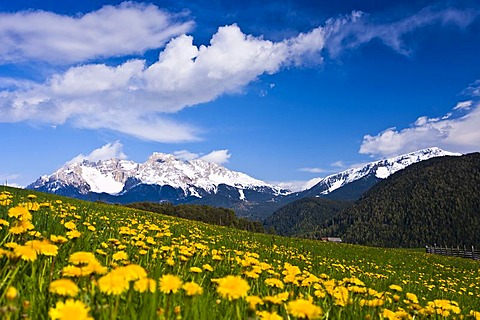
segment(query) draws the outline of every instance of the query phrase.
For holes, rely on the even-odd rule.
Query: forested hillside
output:
[[[192,220],[218,225],[231,227],[254,232],[265,232],[262,223],[258,221],[254,221],[243,218],[238,218],[233,210],[224,208],[220,208],[204,205],[186,205],[188,204],[174,205],[170,203],[135,202],[124,206],[133,208],[182,218]]]
[[[277,234],[287,236],[300,236],[314,232],[322,225],[337,214],[342,210],[352,205],[352,203],[344,201],[338,201],[317,197],[301,199],[287,205],[278,210],[264,221],[265,228],[268,230],[274,229]]]

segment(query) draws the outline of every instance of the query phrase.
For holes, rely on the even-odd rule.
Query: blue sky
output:
[[[343,170],[359,164],[432,146],[463,153],[480,151],[480,6],[478,1],[315,1],[160,1],[138,2],[104,1],[31,1],[0,2],[0,142],[2,149],[0,160],[0,179],[14,185],[27,185],[43,174],[50,174],[71,159],[97,159],[120,157],[142,162],[153,152],[174,153],[185,159],[202,157],[266,181],[297,187],[307,180]]]

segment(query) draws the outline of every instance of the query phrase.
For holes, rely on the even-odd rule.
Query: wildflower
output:
[[[80,301],[76,301],[72,299],[68,299],[66,302],[58,301],[56,304],[55,308],[51,308],[49,311],[49,316],[54,320],[74,320],[72,319],[79,320],[93,320],[93,318],[89,316],[89,308],[84,303]]]
[[[471,316],[475,318],[475,320],[480,320],[480,311],[477,311],[471,310],[470,313]]]
[[[213,271],[213,267],[209,264],[205,264],[201,267],[206,271],[210,271],[211,272]]]
[[[75,264],[75,265],[82,264],[88,264],[93,261],[96,261],[95,255],[93,253],[89,252],[79,251],[80,252],[76,252],[70,255],[69,260],[69,262]]]
[[[397,320],[401,319],[396,315],[396,313],[388,309],[384,309],[382,315],[385,319],[392,320]]]
[[[284,292],[273,296],[268,296],[264,297],[263,301],[269,302],[275,304],[282,304],[288,299],[289,295],[289,293],[288,292]]]
[[[82,233],[78,232],[80,231],[74,230],[70,230],[72,231],[68,231],[66,234],[69,239],[73,239],[78,238],[80,237]]]
[[[167,294],[171,293],[175,293],[180,289],[182,285],[182,281],[181,280],[178,276],[168,274],[162,276],[159,283],[160,291]]]
[[[73,297],[77,295],[79,290],[79,289],[76,284],[72,281],[68,279],[60,279],[53,281],[50,283],[49,290],[50,292],[65,296],[69,296]]]
[[[201,273],[202,271],[202,269],[198,267],[192,267],[188,270],[190,270],[190,272],[197,273]]]
[[[52,244],[47,240],[43,240],[41,241],[37,240],[33,240],[31,241],[27,241],[24,245],[29,246],[32,248],[38,253],[48,256],[56,256],[58,253],[58,247]]]
[[[266,285],[279,288],[279,289],[283,289],[284,288],[284,284],[281,280],[274,278],[269,278],[264,281]]]
[[[9,286],[6,292],[6,296],[7,300],[13,301],[11,300],[13,300],[17,297],[18,293],[15,287]]]
[[[55,243],[65,243],[69,240],[68,239],[62,236],[52,235],[51,234],[50,239],[51,241]]]
[[[417,304],[418,303],[419,303],[418,299],[416,295],[412,293],[408,293],[407,292],[406,297],[409,301],[409,302]]]
[[[76,230],[76,226],[74,222],[72,221],[68,221],[70,222],[66,222],[64,225],[65,228],[71,230]]]
[[[185,290],[186,294],[189,296],[200,295],[203,293],[203,289],[201,286],[194,282],[188,282],[183,284],[182,289]]]
[[[249,284],[245,280],[238,276],[229,275],[223,278],[211,280],[218,283],[217,292],[223,297],[231,301],[240,298],[247,296],[247,293],[250,288]]]
[[[283,318],[274,311],[270,313],[271,312],[265,311],[260,311],[256,313],[261,320],[283,320]]]
[[[361,305],[359,306],[377,307],[381,306],[384,304],[385,300],[376,298],[371,300],[361,299],[359,303]]]
[[[333,296],[335,299],[335,304],[343,307],[348,305],[349,304],[350,304],[349,292],[347,288],[343,287],[336,287],[333,291]]]
[[[391,290],[401,292],[402,290],[403,289],[399,286],[394,284],[390,285],[389,287]]]
[[[303,299],[299,299],[292,301],[288,302],[287,307],[288,313],[295,317],[300,318],[316,319],[321,317],[322,313],[322,309],[318,306],[314,305],[311,301]]]
[[[112,271],[126,278],[127,281],[132,281],[140,279],[148,277],[147,276],[147,274],[144,268],[139,265],[135,264],[131,264],[126,266],[118,268]]]
[[[129,283],[123,275],[114,272],[110,272],[98,280],[98,284],[100,291],[109,295],[118,295],[128,290],[129,288]]]
[[[13,207],[8,210],[8,215],[9,217],[18,218],[25,218],[29,220],[31,219],[31,215],[28,210],[27,208],[20,206],[15,206],[17,207]]]
[[[264,304],[262,299],[258,296],[254,295],[252,296],[248,296],[247,295],[246,300],[249,305],[249,308],[252,310],[256,310],[257,303],[258,304],[262,305]]]
[[[37,255],[36,250],[29,246],[18,246],[14,248],[14,254],[19,257],[23,260],[31,261],[35,261],[37,257]]]
[[[156,282],[154,279],[146,278],[139,278],[134,284],[134,290],[142,293],[148,291],[152,292],[153,294],[156,290]]]
[[[62,269],[62,274],[63,276],[72,277],[78,277],[82,275],[82,271],[81,268],[74,266],[68,265]]]
[[[3,219],[0,219],[0,225],[3,225],[8,227],[9,226],[9,222]]]
[[[114,261],[121,260],[128,260],[128,254],[123,251],[119,251],[114,254],[113,254],[112,258]]]

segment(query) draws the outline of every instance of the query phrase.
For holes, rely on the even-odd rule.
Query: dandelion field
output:
[[[480,319],[480,262],[471,260],[431,255],[418,251],[362,247],[250,233],[111,205],[87,202],[12,188],[3,187],[0,191],[0,319],[285,319]]]

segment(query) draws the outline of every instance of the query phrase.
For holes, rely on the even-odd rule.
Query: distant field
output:
[[[387,249],[319,242],[252,233],[149,213],[117,206],[86,202],[23,190],[1,187],[0,195],[0,319],[7,319],[143,319],[434,319],[453,318],[480,319],[480,262],[471,260],[428,255],[419,250]]]

